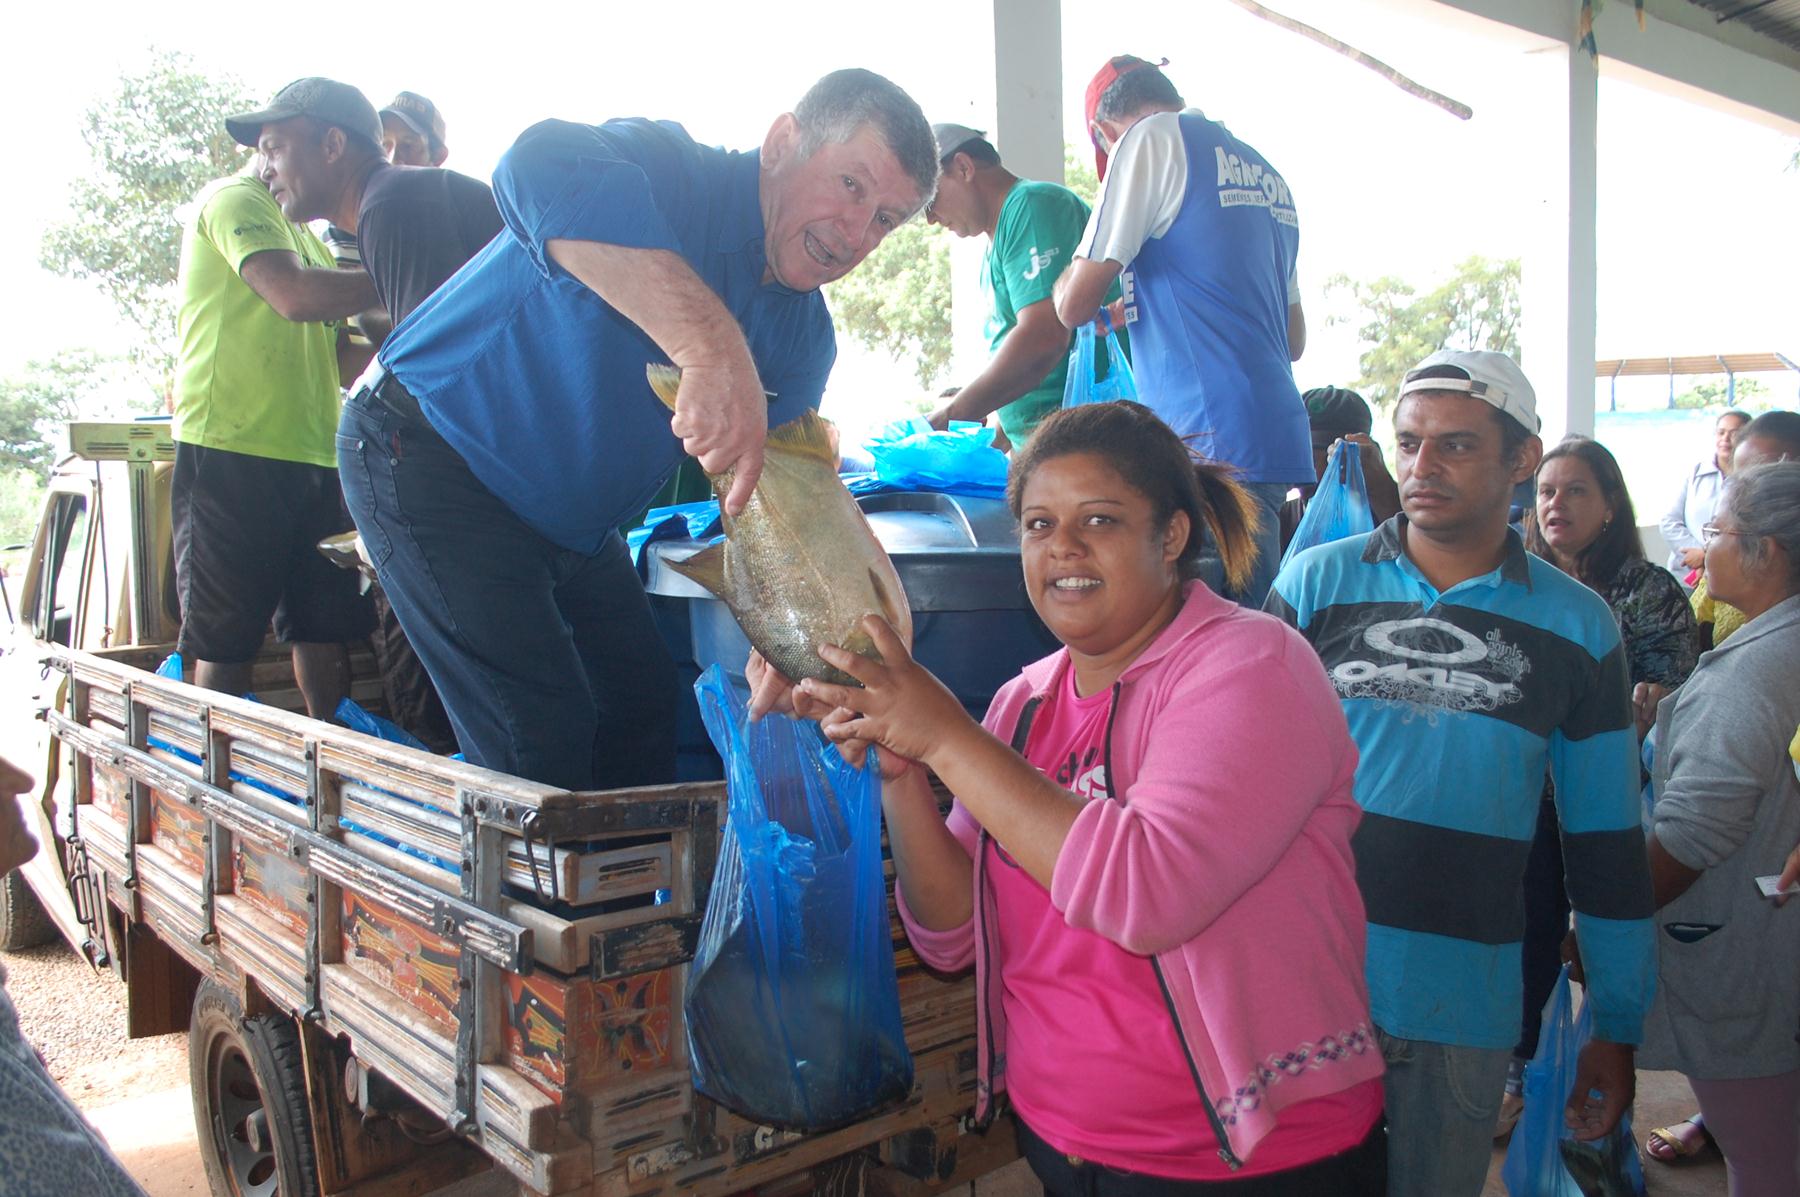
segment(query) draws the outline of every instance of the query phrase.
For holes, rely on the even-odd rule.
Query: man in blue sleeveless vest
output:
[[[1056,287],[1056,314],[1071,329],[1095,317],[1108,286],[1123,273],[1122,319],[1131,327],[1133,362],[1142,399],[1203,455],[1235,466],[1263,509],[1258,568],[1243,592],[1229,595],[1247,605],[1260,605],[1280,561],[1278,511],[1291,486],[1314,483],[1307,415],[1290,368],[1305,347],[1305,325],[1295,274],[1299,235],[1294,203],[1286,183],[1259,153],[1185,102],[1158,66],[1130,55],[1109,60],[1087,89],[1087,114],[1103,185],[1080,248]]]

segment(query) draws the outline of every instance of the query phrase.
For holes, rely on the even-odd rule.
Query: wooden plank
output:
[[[133,1039],[187,1030],[201,974],[144,924],[134,923],[127,926],[124,947],[127,993],[127,1037]]]

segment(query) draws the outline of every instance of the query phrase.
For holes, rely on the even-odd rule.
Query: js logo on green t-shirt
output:
[[[1052,247],[1046,252],[1040,253],[1036,246],[1032,246],[1030,253],[1030,269],[1022,275],[1023,280],[1028,281],[1035,279],[1053,262],[1060,253],[1060,247]]]

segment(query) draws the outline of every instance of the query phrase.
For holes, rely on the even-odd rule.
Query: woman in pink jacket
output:
[[[1235,584],[1251,569],[1253,505],[1220,467],[1196,463],[1177,436],[1139,404],[1109,403],[1064,410],[1044,422],[1012,463],[1007,497],[1020,520],[1024,577],[1034,608],[1065,646],[1004,688],[979,727],[879,619],[869,622],[886,665],[827,648],[825,658],[863,682],[863,690],[806,681],[795,698],[853,758],[877,744],[902,914],[918,954],[939,969],[976,968],[982,1001],[980,1113],[1008,1093],[1026,1158],[1055,1197],[1231,1192],[1249,1197],[1378,1197],[1386,1187],[1380,1053],[1371,1040],[1363,968],[1365,917],[1354,878],[1350,839],[1360,814],[1350,795],[1357,756],[1337,700],[1310,646],[1276,619],[1229,604],[1192,579],[1208,526]],[[958,799],[946,824],[918,765],[933,770]]]

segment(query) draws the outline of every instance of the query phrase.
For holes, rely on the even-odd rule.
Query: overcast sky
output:
[[[63,212],[67,181],[89,167],[78,132],[82,111],[157,46],[186,50],[202,69],[234,72],[259,96],[300,75],[325,74],[357,84],[378,106],[402,87],[433,97],[447,118],[452,167],[483,178],[518,131],[544,116],[589,120],[633,114],[678,119],[700,140],[747,149],[818,74],[841,65],[866,65],[902,83],[934,118],[977,119],[988,50],[967,24],[983,5],[926,0],[902,7],[849,6],[830,0],[765,3],[544,4],[529,0],[471,10],[432,5],[234,10],[164,0],[108,1],[75,9],[29,4],[7,19],[16,51],[0,77],[11,185],[0,201],[7,236],[0,238],[0,372],[69,346],[124,347],[108,305],[88,286],[48,277],[35,265],[42,231]],[[1476,108],[1475,120],[1460,122],[1335,55],[1258,21],[1223,0],[1145,0],[1100,8],[1065,5],[1063,90],[1068,140],[1082,144],[1081,93],[1091,72],[1111,52],[1163,57],[1188,98],[1261,150],[1291,183],[1302,221],[1301,281],[1314,339],[1296,372],[1303,386],[1353,378],[1357,345],[1346,328],[1326,328],[1328,276],[1396,274],[1427,286],[1472,252],[1503,258],[1522,250],[1535,147],[1521,49],[1383,18],[1331,30]],[[1617,82],[1601,82],[1599,357],[1799,349],[1800,174],[1788,169],[1795,139]],[[909,374],[846,348],[831,402],[864,405],[910,389]],[[1332,7],[1294,1],[1314,19],[1329,26]]]

